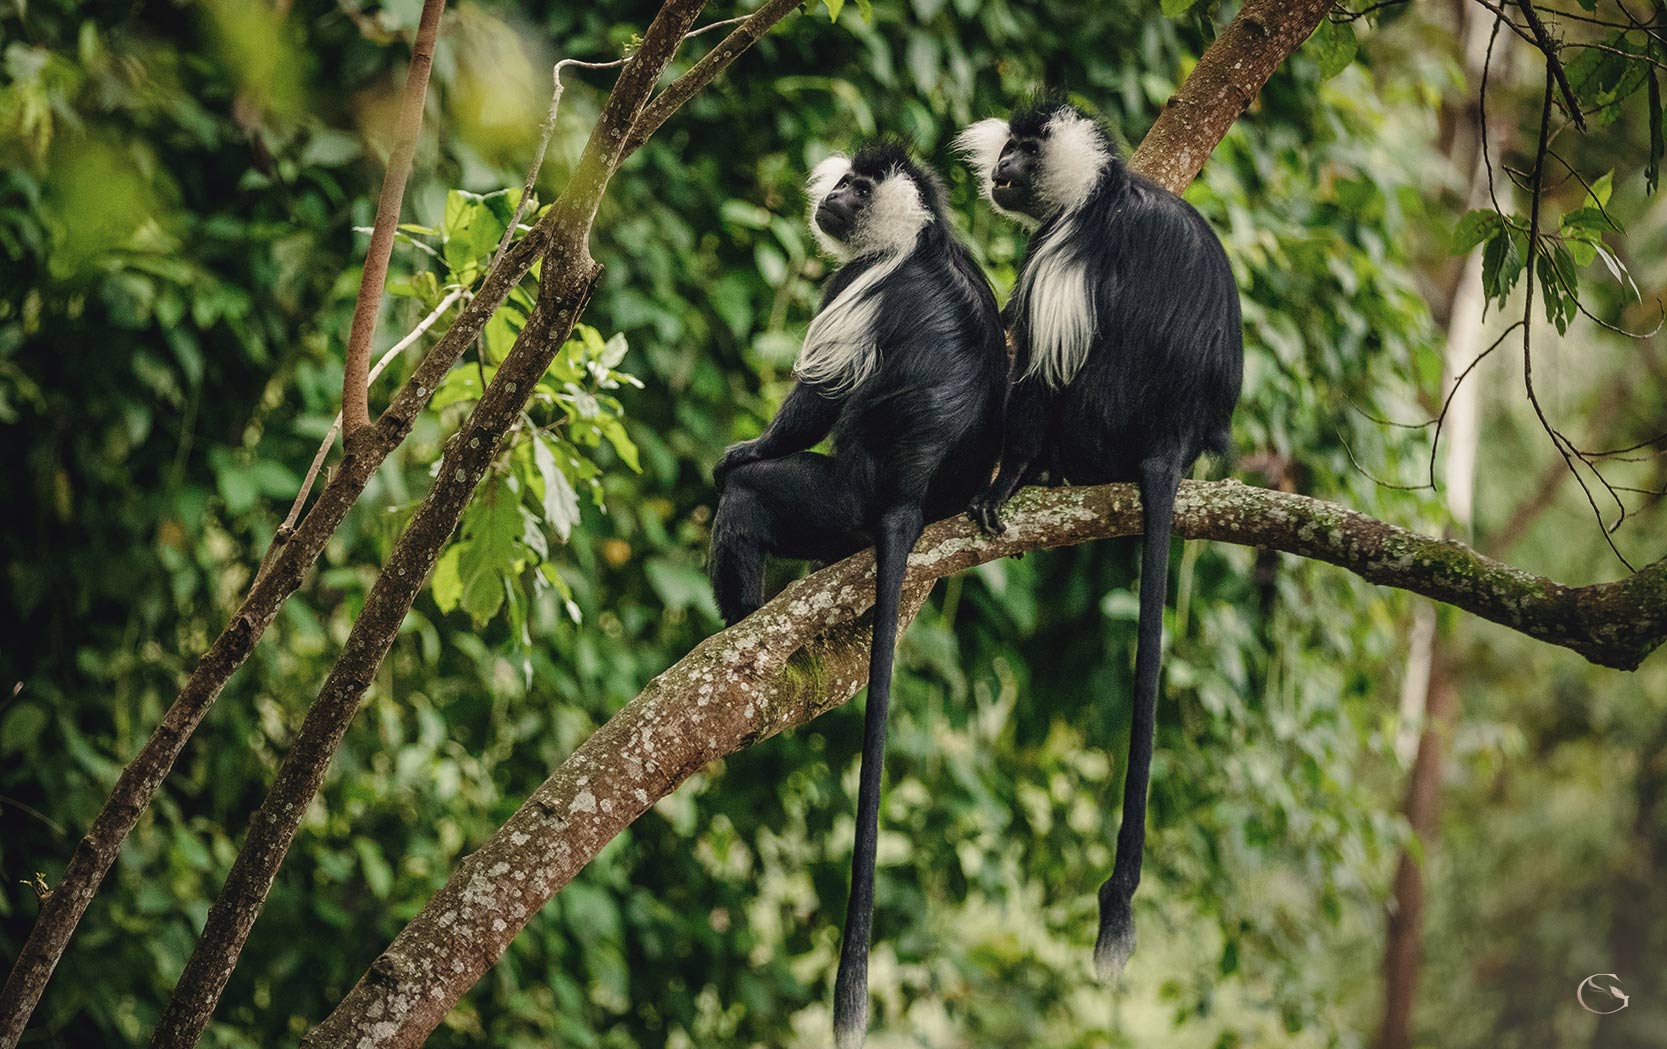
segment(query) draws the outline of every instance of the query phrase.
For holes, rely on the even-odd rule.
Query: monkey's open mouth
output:
[[[992,186],[996,189],[1010,189],[1014,188],[1014,181],[997,177],[993,179]]]

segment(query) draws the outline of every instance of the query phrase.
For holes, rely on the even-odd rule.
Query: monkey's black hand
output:
[[[999,535],[1005,533],[1006,525],[1001,519],[1000,512],[1002,501],[993,489],[988,489],[974,497],[966,512],[986,535]]]
[[[722,494],[728,476],[733,470],[760,460],[765,457],[759,449],[757,441],[745,441],[730,446],[713,469],[713,479],[718,495]]]

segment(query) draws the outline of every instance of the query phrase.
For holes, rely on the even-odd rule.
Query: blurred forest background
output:
[[[1095,888],[1111,864],[1133,639],[1135,544],[1106,542],[991,564],[941,584],[902,644],[880,852],[872,1047],[1367,1046],[1379,1036],[1389,885],[1410,832],[1402,812],[1427,675],[1452,702],[1433,833],[1411,846],[1429,881],[1414,1043],[1447,1049],[1667,1045],[1667,661],[1627,675],[1305,560],[1192,542],[1178,561],[1137,958],[1115,993],[1090,978]],[[420,0],[0,1],[0,800],[0,956],[11,959],[34,918],[36,873],[52,884],[113,779],[245,590],[339,404],[341,355]],[[780,400],[825,268],[803,226],[801,179],[815,160],[878,132],[905,134],[950,181],[957,215],[1005,294],[1023,237],[983,206],[947,147],[955,131],[1043,85],[1064,86],[1136,142],[1234,4],[875,0],[871,19],[822,7],[788,19],[630,160],[606,197],[593,250],[608,271],[552,386],[553,422],[475,500],[520,502],[515,470],[540,471],[561,497],[510,516],[511,543],[485,512],[472,515],[404,629],[300,834],[204,1044],[227,1047],[288,1045],[324,1014],[453,869],[589,731],[718,625],[703,576],[713,464],[725,444],[755,434]],[[1222,234],[1244,292],[1248,366],[1231,475],[1313,494],[1433,535],[1446,530],[1527,569],[1578,584],[1625,572],[1522,394],[1521,354],[1497,353],[1470,376],[1481,407],[1473,523],[1455,519],[1448,491],[1405,491],[1425,478],[1430,432],[1407,427],[1440,407],[1446,326],[1465,295],[1453,230],[1474,202],[1476,78],[1460,46],[1470,3],[1420,0],[1330,22],[1275,75],[1187,194]],[[529,926],[430,1044],[594,1048],[823,1045],[848,867],[862,714],[857,703],[704,771],[615,842]],[[47,992],[26,1045],[133,1045],[146,1038],[274,770],[462,408],[518,323],[514,302],[388,463],[197,736],[128,846]],[[537,138],[555,58],[613,59],[653,12],[650,4],[476,0],[447,11],[378,351],[414,327],[495,245]],[[1667,206],[1644,191],[1653,91],[1596,75],[1611,104],[1588,135],[1557,140],[1626,229],[1606,239],[1637,285],[1586,272],[1585,304],[1605,320],[1650,329],[1667,285]],[[1580,321],[1538,335],[1535,377],[1547,412],[1593,447],[1625,447],[1667,430],[1667,351]],[[1531,164],[1543,66],[1507,32],[1499,41],[1488,96],[1497,164]],[[564,184],[612,73],[573,70],[539,197]],[[1638,564],[1661,557],[1667,511],[1642,492],[1614,541]],[[1583,976],[1617,972],[1633,1008],[1601,1022],[1573,999]],[[1661,488],[1667,466],[1647,448],[1619,474],[1637,489]],[[1589,189],[1561,172],[1547,183],[1552,212],[1579,209]],[[586,359],[624,374],[587,387]]]

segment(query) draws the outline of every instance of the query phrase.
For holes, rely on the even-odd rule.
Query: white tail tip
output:
[[[1122,975],[1136,948],[1136,937],[1132,916],[1125,906],[1120,913],[1109,914],[1101,925],[1094,951],[1094,963],[1096,975],[1100,982],[1107,984],[1116,982]]]

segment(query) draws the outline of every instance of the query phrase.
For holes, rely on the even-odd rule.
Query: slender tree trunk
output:
[[[1412,1049],[1414,1035],[1414,1011],[1421,961],[1425,902],[1424,863],[1438,833],[1440,789],[1447,740],[1459,714],[1459,691],[1452,669],[1450,640],[1442,636],[1436,605],[1421,600],[1414,605],[1401,702],[1397,751],[1402,760],[1412,760],[1402,811],[1418,847],[1400,850],[1389,902],[1383,967],[1384,1007],[1376,1049]],[[1482,376],[1473,372],[1455,392],[1452,388],[1482,348],[1485,300],[1482,287],[1482,253],[1479,248],[1468,254],[1448,297],[1443,396],[1451,395],[1444,427],[1443,497],[1450,521],[1449,536],[1468,540],[1472,532],[1476,463],[1479,450]],[[1469,207],[1487,206],[1489,178],[1480,137],[1488,133],[1477,107],[1468,105],[1455,115],[1455,130],[1448,144],[1450,162],[1470,169],[1467,192]],[[1469,90],[1480,88],[1491,30],[1491,17],[1466,0],[1454,4]]]
[[[1384,959],[1385,1007],[1377,1044],[1380,1049],[1409,1049],[1413,1044],[1413,1011],[1422,957],[1422,926],[1425,906],[1424,853],[1405,848],[1400,851],[1393,883]],[[1458,707],[1458,690],[1447,660],[1447,646],[1435,647],[1425,668],[1424,729],[1417,737],[1416,754],[1409,778],[1403,811],[1413,837],[1426,849],[1435,841],[1439,811],[1441,774],[1447,738]],[[1434,607],[1426,603],[1432,622],[1435,618]]]
[[[342,403],[344,446],[353,442],[370,423],[368,404],[368,376],[372,346],[403,197],[420,133],[440,20],[445,6],[444,0],[425,0],[408,70],[394,144],[381,188],[376,215],[358,292],[345,354]]]

